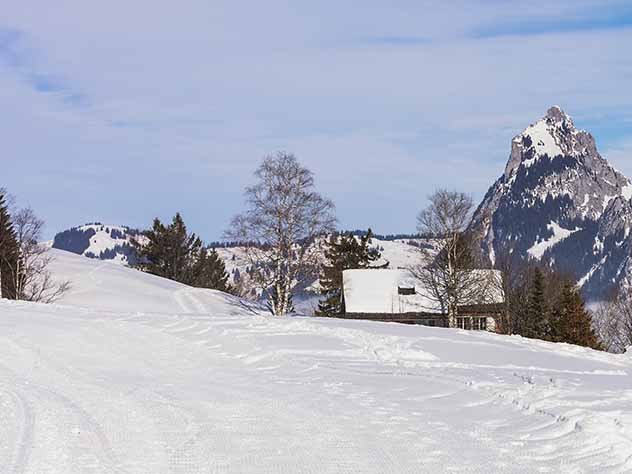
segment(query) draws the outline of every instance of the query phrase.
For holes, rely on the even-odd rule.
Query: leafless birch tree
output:
[[[466,194],[444,190],[439,190],[430,197],[430,204],[418,216],[418,229],[420,233],[434,236],[440,243],[438,253],[424,248],[420,250],[423,256],[422,263],[411,268],[411,273],[421,282],[427,297],[437,305],[448,317],[448,327],[456,327],[459,306],[487,303],[491,301],[494,273],[482,270],[475,270],[475,256],[473,240],[467,231],[473,207],[472,199]]]
[[[251,267],[252,280],[261,292],[266,293],[272,314],[285,315],[290,310],[292,294],[299,283],[309,276],[316,276],[317,254],[315,244],[318,237],[332,231],[335,225],[334,204],[315,191],[313,173],[301,165],[293,155],[281,152],[273,156],[267,156],[255,173],[257,183],[245,189],[247,210],[233,218],[230,229],[224,234],[227,239],[247,242],[245,250],[247,259]]]

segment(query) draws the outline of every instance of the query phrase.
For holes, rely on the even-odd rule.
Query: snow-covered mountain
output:
[[[99,223],[92,223],[66,230],[57,234],[54,238],[52,247],[60,250],[64,250],[91,258],[103,260],[111,260],[132,265],[135,261],[136,255],[130,240],[134,238],[141,242],[146,238],[141,235],[139,231],[125,226],[107,225]]]
[[[493,262],[501,256],[511,255],[526,259],[544,260],[557,269],[568,272],[576,277],[588,298],[599,298],[612,288],[630,282],[632,271],[630,229],[632,225],[632,187],[629,180],[615,169],[598,153],[594,139],[588,132],[576,129],[572,121],[558,106],[549,109],[544,117],[528,127],[512,140],[510,157],[503,174],[491,187],[474,215],[472,227],[480,238],[483,253]]]

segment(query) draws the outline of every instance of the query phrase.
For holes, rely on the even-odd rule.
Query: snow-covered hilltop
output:
[[[550,108],[542,119],[531,125],[512,140],[510,157],[504,173],[490,188],[475,214],[472,226],[480,238],[483,252],[493,261],[508,255],[547,260],[557,269],[572,273],[581,283],[585,294],[591,297],[600,297],[612,287],[628,283],[632,273],[630,258],[632,243],[629,232],[632,227],[632,187],[629,180],[611,166],[598,152],[593,138],[588,132],[576,129],[572,121],[558,106]]]
[[[73,289],[57,304],[48,305],[0,300],[0,468],[11,474],[235,472],[264,474],[305,472],[332,473],[476,472],[505,473],[545,472],[620,473],[632,471],[632,359],[626,355],[607,354],[580,347],[470,331],[328,318],[274,317],[242,300],[213,290],[197,289],[130,269],[110,261],[99,261],[53,249],[55,276],[72,281]]]
[[[135,259],[135,252],[130,241],[133,237],[142,243],[145,238],[138,231],[125,226],[107,225],[99,223],[92,223],[72,228],[57,234],[54,239],[52,247],[60,250],[64,250],[91,258],[103,260],[111,260],[122,263],[133,264]]]

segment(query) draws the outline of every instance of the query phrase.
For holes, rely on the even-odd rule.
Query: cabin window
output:
[[[487,330],[487,317],[457,317],[457,328],[461,329],[474,330]]]
[[[478,317],[480,318],[473,318],[473,329],[478,330],[486,330],[487,328],[487,318],[483,317]]]
[[[415,287],[403,287],[399,286],[398,289],[398,294],[401,295],[414,295],[415,293]]]

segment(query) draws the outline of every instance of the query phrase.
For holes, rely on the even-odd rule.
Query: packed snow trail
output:
[[[454,472],[493,473],[573,472],[616,473],[632,472],[632,359],[561,344],[553,344],[483,333],[381,323],[295,317],[274,318],[219,292],[193,289],[111,265],[100,267],[98,279],[76,278],[74,289],[59,306],[0,301],[0,472],[28,474],[93,473],[422,473]],[[83,266],[97,263],[61,257],[67,275],[89,275]]]

